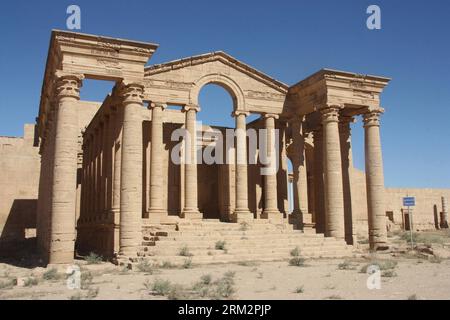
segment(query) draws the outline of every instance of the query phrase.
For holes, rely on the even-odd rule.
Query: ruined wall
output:
[[[440,223],[440,216],[442,211],[441,196],[445,197],[450,202],[450,189],[439,189],[399,188],[386,188],[385,198],[386,204],[386,212],[393,221],[393,227],[397,229],[405,229],[405,220],[404,213],[407,213],[406,207],[403,207],[403,197],[409,196],[416,197],[416,206],[412,208],[413,222],[413,230],[428,230],[438,228]],[[352,172],[353,186],[352,190],[354,226],[357,234],[361,237],[367,237],[367,210],[365,176],[364,172],[354,168]]]
[[[34,124],[26,124],[24,127],[24,137],[0,137],[0,256],[6,255],[11,250],[17,250],[17,243],[22,244],[28,239],[35,237],[36,229],[36,210],[38,194],[38,188],[40,168],[40,157],[38,151],[37,140]]]

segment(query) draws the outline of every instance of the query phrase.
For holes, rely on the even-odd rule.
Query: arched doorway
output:
[[[219,136],[225,137],[226,129],[234,129],[234,120],[231,114],[234,108],[233,98],[229,91],[219,84],[213,83],[207,83],[201,89],[199,93],[198,99],[201,110],[198,114],[197,118],[198,124],[201,128],[201,147],[198,152],[203,153],[199,156],[200,162],[197,169],[198,191],[198,201],[199,209],[203,214],[203,219],[216,219],[227,220],[233,210],[232,205],[232,192],[230,192],[230,181],[232,181],[232,168],[225,162],[225,146]],[[218,148],[221,148],[221,156]],[[211,156],[210,160],[205,156]]]

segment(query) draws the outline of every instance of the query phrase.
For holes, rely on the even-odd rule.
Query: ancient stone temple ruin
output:
[[[36,222],[38,249],[47,263],[71,263],[75,256],[95,252],[105,257],[132,261],[145,256],[157,259],[182,259],[176,250],[185,245],[195,252],[193,259],[200,263],[249,259],[269,260],[285,256],[297,245],[306,256],[349,256],[358,234],[366,235],[373,249],[386,247],[389,206],[384,185],[380,132],[380,118],[384,111],[380,104],[380,94],[389,82],[389,78],[324,69],[291,86],[274,79],[223,52],[215,52],[155,65],[151,65],[151,58],[158,46],[154,44],[61,31],[52,31],[37,122],[40,168]],[[201,109],[197,98],[202,87],[211,83],[223,86],[232,97],[234,106],[230,113],[235,120],[235,129],[197,124],[197,116]],[[365,136],[366,174],[353,168],[350,124],[362,118]],[[116,84],[101,104],[79,100],[84,79],[109,80]],[[212,146],[219,152],[232,156],[225,161],[214,163],[199,162],[198,155]],[[233,133],[231,145],[219,144],[231,129]],[[173,155],[178,153],[190,161],[174,162]],[[268,162],[261,162],[262,152],[270,155]],[[227,244],[228,252],[216,245],[218,241]],[[250,132],[255,132],[256,147],[252,146]],[[260,115],[256,120],[247,121],[250,114]],[[174,139],[174,131],[187,133]],[[288,168],[288,161],[292,162],[292,173]],[[265,172],[264,167],[277,167]]]

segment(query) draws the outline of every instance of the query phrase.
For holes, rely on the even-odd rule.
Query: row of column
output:
[[[184,192],[184,207],[181,214],[182,217],[191,219],[202,218],[198,208],[197,163],[196,159],[197,153],[196,145],[197,141],[196,114],[201,110],[195,105],[187,105],[182,108],[185,115],[185,128],[188,134],[184,144],[186,160],[184,174],[185,187]],[[161,152],[164,148],[163,141],[163,111],[166,105],[162,103],[151,103],[152,116],[151,129],[152,137],[150,175],[150,205],[149,212],[150,216],[163,216],[167,215],[164,205],[162,191],[163,153]],[[236,206],[232,221],[239,221],[248,220],[254,218],[248,207],[248,177],[247,170],[248,166],[247,157],[248,151],[246,129],[246,122],[247,112],[237,111],[233,113],[236,122]],[[280,214],[277,204],[277,190],[276,171],[272,174],[265,176],[265,207],[262,217],[269,218],[279,218]],[[265,117],[265,125],[267,132],[268,154],[272,155],[275,151],[273,145],[276,115],[268,113]]]
[[[321,109],[321,124],[314,132],[314,182],[316,221],[317,232],[324,233],[329,236],[343,239],[352,235],[351,198],[351,173],[350,142],[350,123],[353,118],[341,116],[341,106],[328,106]],[[387,241],[387,233],[385,223],[384,188],[384,179],[382,161],[381,144],[379,130],[379,119],[382,109],[370,110],[363,114],[363,118],[365,133],[365,141],[366,183],[369,233],[369,240],[371,247],[375,249],[385,245]]]

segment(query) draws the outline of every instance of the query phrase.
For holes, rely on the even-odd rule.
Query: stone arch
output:
[[[189,99],[192,104],[199,105],[198,100],[201,89],[205,86],[209,84],[215,84],[220,86],[228,92],[232,98],[233,102],[233,111],[246,111],[245,100],[244,95],[242,90],[238,84],[234,80],[229,77],[222,74],[216,73],[212,73],[214,74],[209,74],[202,77],[198,80],[195,83],[189,94]]]

